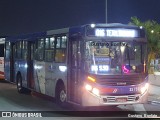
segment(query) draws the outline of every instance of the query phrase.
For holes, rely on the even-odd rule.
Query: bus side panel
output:
[[[55,92],[56,84],[58,80],[62,80],[63,81],[66,88],[67,90],[67,72],[63,72],[59,70],[59,66],[63,65],[61,64],[63,63],[58,63],[54,64],[53,62],[46,62],[34,61],[34,75],[35,87],[35,91],[52,97],[55,97]]]
[[[55,71],[55,67],[53,67],[53,62],[46,62],[45,65],[45,81],[46,79],[45,83],[45,87],[46,95],[48,95],[54,97],[55,96],[54,92],[55,93],[53,88],[55,88],[56,79],[57,78],[53,77],[53,75]]]
[[[62,80],[67,91],[67,71],[63,72],[59,69],[59,66],[67,66],[61,63],[53,63],[51,64],[46,66],[46,78],[48,78],[47,75],[48,77],[48,75],[52,77],[52,78],[48,80],[46,79],[46,85],[45,83],[46,87],[46,94],[50,96],[55,97],[56,85],[58,81],[58,80]]]
[[[15,65],[14,63],[15,67],[14,65],[16,75],[15,73],[15,82],[16,80],[17,75],[19,72],[22,78],[22,86],[26,88],[27,88],[27,62],[23,60],[15,60]]]
[[[38,92],[45,94],[45,62],[41,61],[43,62],[38,61],[34,61],[34,73],[35,87],[35,91]]]

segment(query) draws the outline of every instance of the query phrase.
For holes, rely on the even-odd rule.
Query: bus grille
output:
[[[118,99],[124,99],[125,100],[126,99],[125,103],[126,102],[133,102],[139,100],[140,96],[139,98],[139,95],[130,95],[126,96],[111,96],[103,97],[103,102],[106,103],[114,103],[121,102],[119,101],[116,100]],[[120,101],[122,102],[124,102],[124,101]]]

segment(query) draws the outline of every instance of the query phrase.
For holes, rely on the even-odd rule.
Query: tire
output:
[[[17,91],[20,93],[25,93],[25,89],[26,88],[22,87],[22,78],[20,74],[18,74],[17,77]]]
[[[63,84],[59,84],[56,89],[56,103],[61,106],[64,107],[66,106],[66,95],[67,97],[66,92],[64,85]]]

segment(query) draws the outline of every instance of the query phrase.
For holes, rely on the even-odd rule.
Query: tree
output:
[[[147,41],[148,51],[149,55],[148,53],[148,63],[149,67],[148,65],[149,69],[151,66],[150,67],[151,60],[157,58],[155,57],[160,55],[160,23],[159,25],[156,21],[150,20],[144,22],[140,21],[137,17],[131,17],[131,24],[138,25],[136,26],[144,27],[146,32]]]

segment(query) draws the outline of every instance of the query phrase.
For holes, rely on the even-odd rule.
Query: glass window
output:
[[[57,41],[56,48],[60,48],[60,43],[61,41],[60,37],[57,37]]]
[[[4,57],[4,44],[0,44],[0,57]]]
[[[6,50],[5,51],[5,58],[8,59],[10,58],[10,42],[6,42],[5,45]]]
[[[27,41],[23,41],[22,44],[22,59],[26,59],[25,60],[27,59],[27,54],[28,42]]]
[[[10,49],[10,42],[7,42],[5,43],[6,49]]]
[[[45,40],[41,39],[38,41],[38,49],[43,49],[44,47],[44,41]]]
[[[10,59],[10,50],[7,49],[5,52],[5,57],[6,59]]]
[[[55,39],[56,38],[52,37],[50,39],[50,48],[54,48],[55,44]]]
[[[21,48],[22,44],[21,46],[22,42],[20,41],[16,43],[16,57],[17,59],[21,59],[22,55],[21,54],[21,50],[22,46]]]
[[[67,50],[63,49],[57,49],[56,52],[55,61],[58,62],[65,62],[65,57],[66,59],[65,51]]]
[[[56,44],[55,57],[55,62],[65,62],[66,56],[66,51],[67,41],[67,37],[63,35],[64,36],[58,36],[56,40]]]
[[[31,60],[35,59],[34,58],[34,46],[35,45],[31,44]]]
[[[35,48],[36,46],[35,54],[36,60],[42,61],[44,56],[44,39],[40,39],[37,43],[36,41]]]
[[[66,36],[62,36],[62,48],[66,48],[66,44],[67,38]]]
[[[51,50],[45,50],[45,61],[53,61],[54,59],[54,50],[53,49]]]
[[[47,39],[46,37],[45,42],[45,49],[49,49],[50,42],[48,37]]]
[[[144,72],[144,62],[145,56],[142,51],[146,51],[145,46],[147,45],[136,42],[137,43],[129,42],[107,42],[101,41],[97,42],[93,41],[88,41],[86,42],[85,59],[85,69],[90,72],[96,74],[133,74],[140,73]]]

